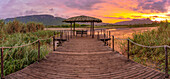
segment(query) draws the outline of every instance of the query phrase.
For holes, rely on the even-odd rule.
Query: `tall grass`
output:
[[[37,61],[38,52],[37,48],[37,44],[33,44],[35,45],[25,46],[27,47],[16,48],[8,49],[4,49],[4,71],[5,75],[7,75],[14,72],[19,70],[31,64],[36,61]],[[37,32],[21,34],[23,33],[17,33],[10,35],[6,35],[2,41],[1,40],[0,47],[5,47],[9,46],[8,47],[24,45],[24,44],[33,43],[31,42],[38,40],[36,39],[41,39],[45,38],[44,39],[52,36],[53,34],[53,32],[51,31],[39,31]],[[44,57],[51,51],[50,44],[52,40],[50,38],[49,40],[41,41],[41,49],[40,47],[41,51],[39,52],[41,52],[40,57],[42,58]]]
[[[8,34],[19,33],[20,33],[35,32],[39,30],[43,30],[44,29],[44,25],[39,23],[31,22],[27,23],[27,24],[19,22],[20,21],[15,20],[11,22],[11,21],[5,24],[4,23],[1,19],[0,24],[0,28],[2,32],[3,29],[4,33]]]
[[[53,36],[54,31],[43,31],[44,27],[44,25],[42,24],[31,22],[26,24],[22,23],[18,22],[20,21],[14,20],[13,22],[9,22],[5,24],[4,21],[0,20],[0,47],[10,47],[23,45],[34,42],[35,41],[39,39],[45,39],[50,37]],[[37,61],[38,52],[37,48],[37,44],[34,44],[29,46],[18,48],[4,49],[4,54],[3,52],[4,58],[4,71],[5,75],[7,75],[11,73],[15,72],[22,69],[35,62],[36,61]],[[41,60],[43,58],[51,51],[50,44],[52,40],[50,38],[49,40],[41,41],[40,56]]]
[[[130,47],[130,53],[131,59],[132,59],[137,62],[145,65],[148,66],[158,69],[162,71],[164,71],[165,65],[165,55],[164,48],[145,48],[131,44]],[[170,47],[170,24],[166,23],[162,23],[159,28],[158,30],[154,30],[141,33],[135,34],[133,34],[133,38],[131,40],[137,43],[148,46],[152,46],[169,45]],[[168,49],[168,54],[170,51],[170,49]],[[170,69],[170,64],[168,65],[169,67]],[[170,63],[170,58],[169,61]],[[170,54],[169,55],[170,57]]]

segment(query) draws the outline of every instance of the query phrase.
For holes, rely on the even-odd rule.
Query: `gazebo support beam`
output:
[[[72,22],[70,23],[71,31],[71,39],[72,37]]]
[[[73,32],[74,30],[73,34],[75,37],[75,21],[74,23],[74,27]]]
[[[90,36],[92,36],[92,22],[90,22],[91,26],[90,24]]]
[[[94,22],[92,22],[92,38],[94,38]]]

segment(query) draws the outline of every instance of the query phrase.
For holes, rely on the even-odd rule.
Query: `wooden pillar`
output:
[[[106,34],[104,32],[104,46],[106,46],[106,37],[105,39]]]
[[[114,36],[112,36],[112,48],[114,52]]]
[[[168,69],[169,69],[168,66],[168,57],[167,46],[164,47],[165,53],[165,78],[169,78]]]
[[[109,39],[110,37],[110,30],[109,32]]]
[[[53,51],[55,51],[55,36],[53,36]]]
[[[5,79],[4,76],[4,66],[3,53],[3,48],[1,48],[1,79]]]
[[[92,22],[92,38],[94,38],[94,22]]]
[[[100,40],[99,34],[99,30],[98,32],[97,39]]]
[[[109,38],[109,34],[107,30],[107,38]]]
[[[72,33],[73,35],[72,28],[72,21],[70,25],[71,29],[71,33],[70,36],[72,39]]]
[[[75,37],[75,21],[74,24],[73,34]]]
[[[127,53],[127,57],[129,60],[129,39],[126,41],[128,42],[127,46],[128,52]]]
[[[38,40],[38,61],[40,61],[40,40]]]
[[[91,24],[90,31],[90,37],[92,34],[92,22],[89,24]]]

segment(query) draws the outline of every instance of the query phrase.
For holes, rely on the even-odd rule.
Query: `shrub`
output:
[[[36,24],[34,22],[30,22],[26,24],[27,27],[29,32],[36,32],[37,30]]]
[[[38,53],[37,46],[35,43],[34,45],[26,46],[27,47],[16,48],[8,49],[4,49],[4,71],[5,75],[7,75],[11,73],[15,72],[22,69],[23,68],[24,68],[38,60],[37,59]],[[8,35],[7,34],[5,38],[4,36],[1,43],[0,41],[0,47],[5,46],[5,47],[9,46],[10,47],[14,46],[18,46],[34,42],[35,41],[38,39],[44,39],[48,38],[52,36],[54,31],[39,31],[37,32],[21,33],[17,33]],[[47,55],[51,50],[49,45],[52,40],[50,38],[49,40],[41,41],[41,52],[40,57],[41,59]]]
[[[6,29],[7,33],[12,34],[12,33],[16,33],[21,31],[22,27],[20,22],[16,20],[12,21],[14,22],[8,22],[6,26]]]
[[[164,48],[145,48],[132,44],[131,43],[130,48],[131,46],[130,53],[131,58],[137,62],[141,63],[145,65],[150,66],[152,63],[153,68],[155,68],[163,71],[164,70],[165,58]],[[159,28],[158,30],[154,30],[145,32],[143,33],[137,34],[133,34],[133,38],[131,40],[137,43],[148,46],[152,46],[169,45],[170,47],[170,25],[167,24],[169,23],[162,23]],[[170,49],[167,50],[170,51]]]
[[[36,29],[39,30],[43,30],[44,29],[44,25],[40,23],[36,24]]]
[[[3,27],[5,24],[6,23],[2,20],[0,20],[0,31],[1,31]]]
[[[5,23],[1,20],[0,21],[0,30],[1,32],[4,31],[4,33],[10,34],[17,33],[22,33],[33,32],[37,32],[39,30],[43,30],[44,29],[44,25],[39,23],[31,22],[27,23],[27,24],[19,22],[20,21],[15,20],[11,22],[6,23],[8,24],[3,24]]]

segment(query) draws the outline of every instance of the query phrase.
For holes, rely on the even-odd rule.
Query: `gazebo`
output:
[[[93,39],[94,37],[94,24],[95,22],[99,23],[103,21],[100,19],[88,16],[81,15],[83,16],[78,16],[69,18],[63,21],[63,22],[70,23],[71,31],[72,32],[73,30],[73,34],[75,37],[75,23],[78,22],[90,22],[91,23],[90,32],[90,36],[91,34]],[[74,28],[72,31],[72,23]]]

